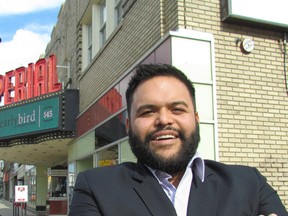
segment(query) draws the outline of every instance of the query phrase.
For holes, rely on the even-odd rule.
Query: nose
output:
[[[160,126],[172,125],[174,121],[173,114],[167,109],[162,109],[158,111],[158,114],[155,122],[156,126],[162,125]]]

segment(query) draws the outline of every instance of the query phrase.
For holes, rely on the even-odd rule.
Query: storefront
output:
[[[48,211],[49,215],[66,215],[67,213],[67,166],[64,170],[63,168],[65,167],[54,167],[53,169],[49,169],[48,172],[48,192],[47,197],[48,201],[49,209]]]

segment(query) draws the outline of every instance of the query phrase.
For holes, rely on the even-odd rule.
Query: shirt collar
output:
[[[205,165],[204,161],[198,152],[197,151],[191,160],[190,160],[189,164],[188,164],[186,169],[188,168],[194,169],[194,170],[197,175],[201,180],[203,183],[205,179]],[[156,178],[160,183],[160,181],[159,177],[162,178],[165,176],[165,178],[167,178],[171,177],[170,175],[160,170],[159,171],[150,167],[146,165],[148,168]],[[158,176],[160,175],[161,172],[162,177]]]
[[[195,172],[201,180],[203,183],[205,179],[205,164],[203,159],[197,151],[196,153],[188,165],[190,167],[193,169],[194,166]]]

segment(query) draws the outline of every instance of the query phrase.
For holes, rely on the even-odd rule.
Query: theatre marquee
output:
[[[75,133],[75,119],[78,114],[79,100],[79,94],[78,90],[67,89],[62,91],[56,92],[21,102],[6,106],[0,108],[0,146],[7,146],[15,144],[28,143],[35,143],[40,142],[43,140],[59,138],[70,137]]]

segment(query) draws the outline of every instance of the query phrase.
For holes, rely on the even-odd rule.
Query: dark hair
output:
[[[184,73],[175,67],[171,65],[165,64],[145,64],[141,65],[137,65],[135,68],[134,73],[131,78],[128,84],[128,87],[126,91],[126,96],[127,106],[128,116],[130,117],[131,106],[133,101],[133,95],[139,84],[154,77],[161,76],[168,76],[173,77],[177,79],[183,83],[187,88],[191,97],[194,108],[195,112],[196,111],[195,90],[195,89],[192,83]]]

